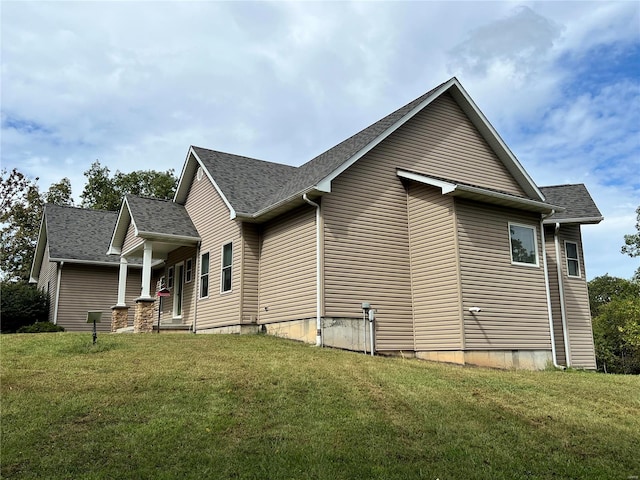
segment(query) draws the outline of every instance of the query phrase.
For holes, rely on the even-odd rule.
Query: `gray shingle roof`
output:
[[[169,200],[163,200],[127,195],[126,198],[132,218],[139,232],[149,232],[166,235],[188,237],[199,239],[199,235],[184,206]]]
[[[298,168],[286,185],[269,199],[263,206],[263,208],[285,199],[308,187],[315,185],[339,167],[389,128],[419,105],[440,88],[441,84],[366,128],[319,155]]]
[[[75,260],[97,262],[119,263],[119,257],[106,255],[118,212],[95,210],[46,204],[45,209],[47,236],[49,244],[49,256],[54,259]]]
[[[562,185],[539,187],[548,203],[565,207],[565,211],[556,213],[552,216],[547,218],[546,221],[587,220],[596,223],[602,219],[602,215],[586,188],[585,184],[568,184]]]
[[[296,167],[210,150],[193,146],[194,150],[216,183],[237,212],[252,213],[260,209],[266,200],[278,194],[286,183],[296,172]]]
[[[321,154],[299,167],[294,167],[206,149],[199,147],[192,147],[235,211],[241,213],[252,214],[283,201],[295,194],[315,185],[338,168],[429,97],[445,83],[443,83]]]

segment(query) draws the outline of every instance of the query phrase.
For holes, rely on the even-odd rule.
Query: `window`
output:
[[[567,264],[567,270],[568,276],[573,277],[581,277],[579,260],[578,253],[578,247],[576,242],[567,242],[565,244],[565,248]]]
[[[192,281],[193,275],[193,262],[191,258],[190,258],[186,260],[185,267],[185,283],[188,283]]]
[[[233,260],[232,243],[228,243],[223,246],[222,257],[221,280],[221,292],[227,292],[231,291],[232,287],[232,266]]]
[[[510,237],[512,263],[519,264],[538,266],[536,232],[535,228],[530,226],[514,224],[509,223]]]
[[[209,253],[201,254],[200,281],[200,298],[208,297],[209,283]]]
[[[172,289],[174,285],[174,267],[172,266],[168,268],[167,277],[167,288]]]

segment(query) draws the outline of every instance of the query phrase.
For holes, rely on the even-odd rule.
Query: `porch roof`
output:
[[[119,213],[108,250],[108,254],[120,254],[130,224],[134,225],[134,232],[137,237],[162,243],[166,245],[194,245],[201,239],[184,206],[169,200],[162,200],[131,195],[126,195]]]

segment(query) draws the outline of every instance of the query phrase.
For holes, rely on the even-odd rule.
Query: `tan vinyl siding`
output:
[[[554,227],[545,227],[545,236],[547,257],[549,277],[549,283],[553,322],[554,328],[554,337],[556,349],[557,362],[562,365],[566,365],[566,356],[564,342],[562,319],[560,300],[559,286],[557,270],[557,264],[554,237]]]
[[[387,156],[385,148],[377,148],[346,171],[332,182],[332,193],[324,196],[322,206],[324,219],[325,315],[329,317],[345,317],[358,318],[362,316],[361,304],[368,301],[376,311],[376,345],[378,350],[414,350],[409,253],[408,222],[405,188],[396,175],[394,161]]]
[[[420,173],[442,177],[484,187],[491,188],[523,196],[524,192],[475,127],[448,93],[437,99],[384,141],[389,149],[393,149],[395,166],[414,170]]]
[[[46,293],[49,301],[49,307],[48,320],[54,322],[57,281],[57,269],[58,263],[50,261],[49,252],[49,246],[48,241],[45,247],[44,254],[38,278],[38,282],[37,285],[40,290]]]
[[[260,259],[258,298],[259,302],[258,309],[260,323],[265,323],[314,317],[316,313],[316,242],[315,209],[309,206],[303,206],[285,214],[263,225]]]
[[[164,276],[166,283],[168,276],[167,272],[169,267],[174,267],[174,285],[170,297],[164,297],[162,301],[162,322],[171,323],[176,323],[178,319],[174,320],[173,311],[174,297],[176,290],[176,286],[178,272],[177,265],[182,262],[186,276],[186,264],[188,259],[192,259],[192,279],[189,283],[184,283],[181,322],[179,323],[191,325],[193,318],[195,296],[195,289],[198,283],[197,274],[197,269],[196,248],[192,247],[181,247],[171,252],[170,252],[165,263],[165,267],[156,277]],[[152,290],[152,296],[156,292]]]
[[[464,321],[465,325],[465,348],[469,350],[482,349],[551,349],[544,272],[541,256],[541,236],[539,216],[467,201],[456,200],[461,271]],[[511,265],[509,221],[532,226],[536,230],[539,266]],[[473,315],[467,310],[472,307],[478,307],[483,310]]]
[[[124,241],[123,240],[122,252],[128,252],[137,246],[141,245],[144,241],[143,239],[136,236],[135,232],[135,228],[133,222],[130,222],[127,231]]]
[[[92,324],[86,324],[87,311],[103,311],[101,324],[96,325],[99,331],[110,331],[111,321],[111,307],[117,303],[119,267],[113,267],[65,263],[61,268],[61,283],[58,316],[57,324],[69,331],[92,331]],[[129,324],[132,325],[135,306],[135,299],[140,296],[141,286],[141,269],[128,268],[128,273],[126,295],[126,303],[129,308]]]
[[[572,224],[573,225],[561,225],[558,236],[560,245],[564,292],[566,319],[569,338],[569,349],[571,357],[571,366],[581,368],[595,369],[596,365],[588,293],[585,272],[580,226]],[[580,263],[581,278],[569,277],[567,271],[565,241],[577,243]]]
[[[453,199],[442,195],[439,189],[411,183],[408,186],[408,202],[412,285],[416,351],[425,350],[458,350],[462,348],[462,335],[461,312],[455,226],[455,216]]]
[[[206,175],[200,181],[194,177],[186,202],[185,207],[199,234],[202,239],[200,254],[209,253],[209,298],[197,299],[197,330],[241,323],[240,311],[241,289],[241,230],[238,222],[230,219],[230,212]],[[221,278],[222,246],[229,242],[233,242],[232,286],[231,292],[221,293]],[[194,290],[194,296],[199,297],[200,258],[197,258],[197,286]]]
[[[242,264],[242,323],[256,323],[258,315],[258,294],[259,272],[260,250],[260,229],[258,225],[246,223],[243,223]]]
[[[380,350],[414,349],[411,297],[408,224],[405,190],[396,173],[397,168],[443,177],[521,195],[523,191],[452,98],[447,93],[435,101],[369,152],[332,182],[332,192],[323,197],[323,211],[325,226],[325,316],[360,317],[360,303],[367,301],[377,308],[377,345]]]

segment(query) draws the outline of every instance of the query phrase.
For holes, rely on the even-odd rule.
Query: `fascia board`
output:
[[[181,235],[164,234],[156,232],[150,232],[142,231],[138,233],[138,236],[145,239],[159,241],[163,241],[169,243],[177,242],[181,243],[185,242],[192,243],[196,243],[202,240],[200,237],[185,236]]]
[[[460,83],[456,81],[455,86],[451,93],[468,116],[481,133],[483,137],[497,154],[505,166],[514,177],[529,196],[536,197],[542,201],[546,198],[506,144]]]
[[[192,146],[190,149],[190,153],[197,161],[199,165],[208,178],[223,201],[229,210],[230,214],[230,219],[235,219],[237,215],[234,209],[210,173],[201,160],[198,156]]]
[[[454,77],[444,84],[431,95],[409,112],[402,117],[355,154],[315,185],[316,190],[324,192],[331,192],[331,181],[342,173],[379,144],[390,135],[412,118],[418,113],[444,93],[453,85],[458,84],[458,80]]]
[[[58,262],[62,262],[72,264],[92,265],[99,266],[119,267],[121,263],[117,262],[110,262],[87,260],[74,259],[62,258],[52,258],[51,261]],[[129,263],[127,268],[142,268],[142,264],[135,264]],[[156,266],[164,262],[164,260],[157,260],[152,263],[152,267]]]
[[[46,217],[46,212],[43,212],[37,240],[35,252],[30,273],[29,283],[37,283],[39,279],[39,271],[40,271],[48,237],[47,238]]]
[[[441,188],[443,195],[450,194],[457,196],[464,192],[472,193],[484,197],[492,198],[517,204],[527,207],[532,207],[546,211],[564,211],[565,207],[556,206],[535,200],[522,198],[508,194],[497,192],[479,187],[475,187],[453,183],[434,178],[428,176],[406,171],[401,169],[397,169],[397,176],[421,183]]]
[[[256,219],[265,214],[303,196],[304,195],[316,190],[324,193],[325,191],[317,188],[317,186],[313,186],[300,191],[278,202],[260,210],[253,214],[242,214],[237,216],[241,218],[245,218]]]
[[[421,183],[436,187],[441,188],[443,194],[447,194],[452,193],[456,190],[457,186],[456,184],[432,178],[422,175],[398,169],[397,174],[399,177],[415,181]]]
[[[126,235],[126,231],[128,227],[128,223],[132,220],[127,200],[125,196],[122,203],[110,242],[109,247],[106,254],[110,255],[115,254],[120,254],[121,249]]]
[[[103,261],[85,260],[66,258],[57,257],[55,258],[51,258],[51,261],[58,262],[70,263],[77,264],[83,264],[101,266],[119,266],[119,262],[107,262]]]
[[[184,203],[186,199],[189,189],[189,185],[185,179],[186,178],[193,178],[193,174],[195,173],[195,169],[192,161],[191,163],[192,153],[195,157],[195,153],[192,146],[190,146],[181,172],[175,194],[174,195],[173,201],[177,203]]]
[[[542,222],[545,224],[557,224],[555,223],[564,224],[595,224],[599,223],[605,219],[602,215],[598,217],[582,217],[559,219],[546,219]]]
[[[549,204],[544,202],[531,199],[527,199],[507,194],[492,191],[480,188],[463,185],[458,185],[456,190],[463,192],[475,193],[481,195],[494,198],[513,202],[525,206],[533,207],[547,211],[564,211],[565,207],[558,206]]]

